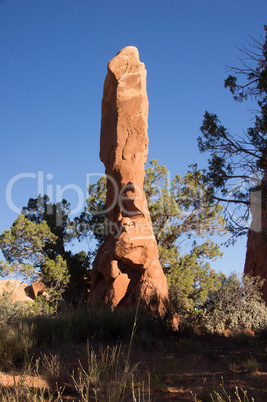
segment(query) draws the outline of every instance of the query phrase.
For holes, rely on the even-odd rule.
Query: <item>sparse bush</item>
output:
[[[258,278],[254,278],[247,275],[240,279],[238,278],[237,274],[233,273],[227,279],[223,280],[221,288],[215,292],[210,292],[200,322],[205,330],[212,333],[221,333],[226,329],[234,330],[243,329],[249,329],[254,331],[258,331],[267,327],[267,311],[266,306],[261,297],[260,289],[262,285],[262,281]]]
[[[12,301],[12,297],[11,292],[4,291],[0,297],[0,325],[3,325],[16,321],[17,318],[21,318],[24,314],[26,314],[27,309],[27,305],[25,303],[17,302]]]
[[[33,303],[29,306],[28,311],[28,316],[34,317],[35,316],[46,316],[46,317],[54,315],[57,311],[57,307],[58,307],[56,303],[54,303],[54,300],[47,299],[43,294],[37,296]]]
[[[258,372],[260,367],[259,368],[259,364],[255,358],[250,356],[244,363],[243,365],[246,370],[250,373],[253,374]]]

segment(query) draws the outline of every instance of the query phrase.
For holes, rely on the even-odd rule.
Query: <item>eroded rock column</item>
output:
[[[252,192],[250,202],[252,217],[252,221],[250,230],[248,234],[246,257],[245,261],[244,274],[248,274],[254,276],[260,276],[264,281],[262,291],[263,299],[267,305],[267,172],[266,170],[258,191]]]
[[[105,242],[100,246],[93,265],[90,299],[95,300],[99,299],[112,308],[119,306],[134,306],[140,294],[142,299],[148,303],[153,294],[159,299],[159,308],[163,311],[164,301],[168,300],[168,293],[167,282],[159,261],[158,250],[143,188],[148,147],[147,125],[148,113],[148,101],[146,89],[146,72],[144,64],[140,62],[138,50],[134,47],[125,47],[108,63],[108,72],[105,80],[102,104],[101,134],[100,143],[100,159],[104,163],[107,180],[107,201],[108,232]]]

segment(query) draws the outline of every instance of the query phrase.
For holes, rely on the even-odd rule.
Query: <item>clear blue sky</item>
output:
[[[86,173],[104,173],[104,167],[99,159],[100,106],[107,62],[123,47],[134,44],[139,50],[140,58],[145,64],[148,72],[147,85],[150,104],[149,125],[149,160],[153,158],[168,167],[172,175],[185,173],[188,165],[197,162],[200,169],[206,166],[206,157],[199,154],[197,147],[197,139],[205,110],[217,113],[225,126],[230,128],[232,134],[241,132],[251,124],[250,105],[234,103],[229,92],[224,89],[223,82],[227,74],[227,65],[237,65],[237,46],[246,43],[250,35],[258,39],[263,32],[263,25],[267,23],[267,0],[198,1],[160,0],[123,0],[0,0],[0,123],[1,145],[0,232],[9,227],[17,216],[7,204],[5,197],[6,187],[14,175],[27,172],[30,176],[15,182],[11,197],[18,209],[24,206],[30,197],[36,197],[38,192],[36,175],[38,171],[44,176],[44,192],[59,192],[58,188],[70,185],[79,187],[86,198]],[[213,265],[228,274],[232,269],[242,273],[245,254],[245,238],[233,248],[225,249],[225,258]],[[74,191],[68,189],[64,194],[74,209],[78,201]]]

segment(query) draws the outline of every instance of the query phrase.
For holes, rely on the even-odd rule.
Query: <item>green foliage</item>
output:
[[[5,289],[0,297],[0,326],[16,321],[19,317],[21,317],[25,314],[26,314],[27,307],[24,303],[16,302],[12,301],[12,297],[11,292],[6,291]]]
[[[195,165],[188,171],[183,179],[177,174],[170,184],[168,180],[168,171],[166,167],[158,164],[158,161],[152,160],[149,167],[146,171],[144,187],[147,199],[155,236],[158,244],[161,262],[165,271],[171,271],[171,267],[178,259],[185,242],[195,238],[205,238],[209,235],[220,234],[225,234],[224,221],[221,215],[221,207],[218,203],[212,204],[205,196],[205,186],[203,182],[201,172],[197,170]],[[199,259],[204,257],[211,258],[215,258],[220,255],[219,248],[208,241],[199,246],[193,241],[191,252]]]
[[[209,332],[221,333],[225,329],[235,330],[250,329],[256,331],[266,328],[267,324],[267,311],[266,306],[262,299],[260,291],[263,282],[258,278],[254,278],[247,275],[240,280],[234,272],[228,278],[224,278],[219,290],[209,292],[207,300],[204,306],[204,310],[201,319],[202,326]]]
[[[60,296],[60,295],[56,293],[56,296],[51,290],[51,296],[49,295],[50,291],[49,288],[47,293],[46,291],[46,295],[38,295],[32,304],[28,307],[27,312],[28,317],[33,317],[41,315],[44,316],[54,316],[57,312]]]
[[[200,264],[195,255],[193,254],[181,257],[180,262],[170,275],[167,276],[169,287],[169,297],[177,313],[187,320],[192,319],[196,316],[201,316],[203,313],[203,306],[207,299],[211,290],[215,292],[220,289],[222,281],[225,277],[225,275],[221,273],[217,273],[211,269],[209,263],[204,264]]]
[[[70,211],[70,207],[66,200],[56,204],[50,204],[48,196],[40,197],[34,199],[30,199],[27,206],[23,208],[22,213],[14,222],[11,229],[4,231],[0,238],[0,247],[7,261],[5,262],[1,261],[1,275],[19,274],[26,279],[32,280],[38,278],[48,287],[49,302],[50,306],[45,306],[45,300],[38,300],[35,304],[36,311],[41,311],[49,310],[52,305],[57,305],[62,298],[63,293],[66,300],[73,303],[77,303],[86,300],[88,289],[88,280],[89,256],[82,252],[74,254],[65,248],[75,236],[69,216]]]
[[[62,300],[62,294],[68,284],[70,279],[70,275],[68,273],[67,261],[63,259],[61,255],[57,255],[55,260],[46,260],[42,267],[42,271],[44,279],[43,281],[47,288],[48,298],[54,302],[51,304],[57,304],[58,301]]]
[[[255,358],[253,357],[249,357],[243,365],[244,367],[249,373],[254,374],[258,372],[259,370],[259,364]]]
[[[64,300],[69,303],[76,304],[85,302],[88,294],[89,282],[89,270],[90,256],[84,252],[74,253],[67,249],[68,245],[71,244],[78,235],[69,216],[70,212],[70,204],[64,199],[60,202],[56,204],[50,202],[49,197],[46,196],[35,199],[30,199],[27,206],[23,208],[23,213],[32,222],[37,224],[41,221],[45,221],[56,238],[54,245],[45,251],[49,259],[47,264],[50,264],[49,260],[56,262],[57,267],[56,270],[58,273],[61,266],[62,270],[62,284],[57,283],[57,288],[55,288],[55,278],[49,278],[44,279],[44,283],[52,287],[54,291],[57,291],[57,300],[64,290]],[[46,271],[51,273],[51,270]]]
[[[39,195],[36,199],[30,198],[28,202],[27,206],[22,208],[22,213],[27,219],[35,224],[39,224],[42,222],[46,222],[46,223],[55,237],[55,241],[52,247],[48,250],[46,250],[47,256],[51,258],[56,256],[64,251],[64,248],[66,244],[70,243],[73,237],[73,234],[70,227],[70,220],[69,216],[70,212],[70,205],[64,198],[61,202],[55,203],[51,203],[47,194],[42,197]]]
[[[73,305],[77,305],[84,304],[87,300],[90,281],[90,272],[89,268],[90,264],[90,256],[84,251],[82,251],[74,254],[70,252],[66,252],[65,255],[67,263],[68,275],[70,276],[70,280],[64,292],[64,298],[69,304]]]
[[[241,67],[231,68],[232,72],[225,81],[225,87],[229,88],[236,101],[242,101],[251,98],[257,101],[258,113],[254,118],[254,126],[248,128],[246,133],[233,136],[221,123],[217,115],[206,111],[201,128],[202,135],[197,139],[200,152],[209,152],[208,168],[204,175],[204,181],[207,185],[207,195],[212,200],[217,200],[224,203],[225,207],[224,211],[228,226],[233,235],[232,242],[234,238],[248,232],[249,204],[251,195],[264,191],[261,202],[265,203],[265,197],[266,187],[262,180],[264,172],[267,166],[267,54],[267,26],[265,26],[265,39],[261,41],[253,39],[248,48],[244,46],[240,49],[241,55]],[[265,206],[259,202],[257,206],[259,210]],[[238,82],[244,78],[244,82]]]
[[[217,289],[220,283],[221,273],[217,274],[211,269],[209,263],[205,260],[214,260],[222,255],[219,250],[219,246],[210,240],[208,236],[225,233],[224,222],[221,213],[222,207],[217,203],[212,203],[205,195],[206,191],[201,172],[193,165],[182,180],[178,174],[170,184],[168,178],[168,171],[166,167],[158,164],[158,161],[152,160],[149,167],[146,171],[145,184],[145,189],[155,236],[158,244],[160,261],[168,279],[171,299],[178,313],[186,316],[190,313],[199,311],[199,306],[203,304],[210,288]],[[182,253],[185,242],[189,252]],[[200,244],[200,239],[204,240]]]
[[[80,216],[75,218],[76,235],[81,239],[93,237],[96,241],[98,246],[103,242],[106,236],[107,230],[106,205],[106,198],[107,184],[106,177],[102,176],[95,184],[90,184],[88,188],[89,196],[87,200],[87,205],[85,209]]]
[[[64,288],[68,283],[69,279],[67,263],[62,257],[61,255],[57,255],[55,260],[46,260],[42,267],[42,271],[45,279],[44,282],[49,288],[56,289],[56,290]]]
[[[14,222],[11,229],[4,231],[0,238],[0,246],[4,255],[9,264],[2,265],[2,275],[8,275],[18,273],[26,279],[35,279],[38,277],[42,279],[44,283],[50,287],[49,291],[50,295],[50,302],[54,303],[59,299],[62,292],[69,281],[69,277],[67,271],[66,260],[65,262],[59,254],[55,261],[49,258],[52,253],[52,249],[56,242],[57,238],[51,231],[45,220],[38,223],[34,223],[28,220],[22,213]]]
[[[0,247],[8,263],[8,264],[1,263],[1,276],[18,273],[25,278],[32,278],[37,275],[40,274],[42,265],[44,264],[47,258],[46,250],[50,250],[50,247],[54,244],[56,237],[50,230],[49,226],[43,221],[37,224],[30,222],[22,213],[14,222],[9,230],[4,231],[0,238]]]

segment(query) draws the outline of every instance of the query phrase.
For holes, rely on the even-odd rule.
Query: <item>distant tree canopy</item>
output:
[[[221,123],[217,115],[206,111],[201,128],[202,135],[197,139],[200,152],[208,152],[210,156],[208,163],[208,169],[204,172],[203,181],[207,185],[208,195],[211,200],[222,202],[225,207],[224,211],[228,226],[233,235],[232,239],[247,232],[249,228],[248,221],[250,213],[249,207],[251,194],[262,193],[264,184],[261,179],[267,172],[267,26],[264,26],[265,38],[260,41],[252,38],[248,46],[243,46],[240,50],[240,67],[231,67],[231,73],[225,81],[225,87],[229,89],[235,100],[241,102],[251,98],[257,102],[258,110],[254,120],[254,125],[248,128],[246,132],[233,136]],[[259,197],[259,208],[264,207],[262,203],[266,204],[265,197]]]

